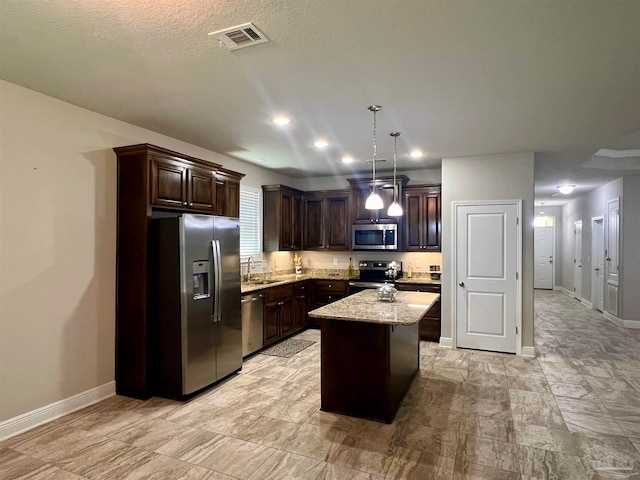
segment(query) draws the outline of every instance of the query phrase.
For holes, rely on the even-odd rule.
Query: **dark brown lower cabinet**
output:
[[[347,296],[348,284],[346,280],[312,280],[311,296],[309,310],[313,310],[338,300]],[[309,326],[318,327],[317,321],[313,318],[309,318]]]
[[[263,337],[265,346],[293,333],[294,331],[294,307],[293,284],[264,289],[264,298]]]
[[[309,309],[309,281],[301,282],[294,284],[294,297],[293,301],[294,317],[294,331],[298,331],[307,327],[307,313]]]
[[[441,332],[441,319],[440,298],[433,305],[420,322],[420,338],[426,340],[439,341]],[[441,294],[441,284],[426,283],[422,284],[416,283],[404,283],[398,282],[397,285],[398,290],[403,291],[410,291],[427,292]]]

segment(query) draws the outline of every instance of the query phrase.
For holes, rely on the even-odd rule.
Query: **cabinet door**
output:
[[[291,241],[292,245],[291,246],[293,250],[298,250],[302,249],[302,230],[303,232],[302,224],[302,196],[294,195],[292,201],[292,209],[291,220],[292,228],[291,226],[292,236]]]
[[[379,187],[377,190],[383,201],[383,209],[375,211],[375,220],[378,222],[386,223],[389,222],[397,222],[399,218],[395,217],[391,217],[387,215],[387,211],[389,207],[393,202],[394,194],[394,189],[392,185],[388,187]],[[398,202],[402,204],[402,199],[398,197]]]
[[[215,214],[221,216],[226,216],[227,208],[227,186],[225,180],[216,180],[216,189]]]
[[[348,250],[350,246],[350,225],[348,219],[348,197],[328,197],[326,200],[327,203],[324,221],[324,225],[326,237],[326,248],[333,250]]]
[[[293,197],[291,194],[282,192],[280,200],[280,241],[279,250],[290,250],[292,247],[292,223],[293,201]]]
[[[424,230],[424,249],[431,251],[441,251],[441,193],[433,192],[424,194],[423,204],[424,206],[424,219],[425,223]]]
[[[352,190],[353,212],[353,223],[372,223],[375,221],[375,217],[372,213],[373,211],[365,209],[365,205],[366,201],[371,192],[371,186],[359,185]]]
[[[205,211],[213,213],[216,196],[216,183],[212,172],[194,167],[190,167],[187,172],[188,184],[188,194],[187,196],[188,208],[192,209]]]
[[[293,298],[289,298],[289,299],[282,301],[280,305],[280,309],[279,313],[280,317],[280,336],[283,337],[293,333],[294,329],[294,303]]]
[[[151,183],[151,202],[153,206],[163,207],[182,208],[186,207],[187,173],[187,168],[180,163],[169,160],[154,158],[152,160]]]
[[[239,218],[240,208],[240,186],[238,182],[230,181],[226,181],[227,193],[227,207],[225,210],[225,216],[236,218]]]
[[[323,224],[323,199],[319,198],[308,198],[304,200],[304,216],[305,224],[303,241],[304,245],[303,248],[309,250],[317,250],[324,249]]]
[[[424,223],[422,220],[422,210],[421,205],[422,195],[415,193],[407,193],[405,196],[405,236],[405,251],[417,251],[422,250],[422,244]]]
[[[264,344],[266,345],[272,343],[280,337],[279,326],[279,302],[271,302],[269,303],[265,303],[264,310],[263,328],[264,336]]]

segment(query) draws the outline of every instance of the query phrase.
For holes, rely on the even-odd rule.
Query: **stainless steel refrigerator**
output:
[[[183,214],[166,218],[153,218],[151,228],[151,256],[149,260],[152,281],[150,318],[148,334],[151,340],[150,381],[155,395],[177,398],[190,395],[241,369],[242,365],[242,331],[240,297],[239,225],[238,219],[191,214]]]

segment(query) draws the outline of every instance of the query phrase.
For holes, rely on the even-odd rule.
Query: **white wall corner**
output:
[[[580,302],[585,306],[590,309],[593,309],[592,303],[589,301],[583,298],[584,299],[580,299]]]
[[[528,357],[535,357],[535,347],[533,346],[522,346],[521,352],[521,356]]]
[[[14,436],[41,425],[101,401],[115,395],[115,380],[105,384],[80,393],[66,399],[61,400],[7,420],[0,422],[0,442]]]
[[[453,346],[453,339],[450,337],[440,337],[440,339],[439,343],[440,347],[448,348],[452,348]]]

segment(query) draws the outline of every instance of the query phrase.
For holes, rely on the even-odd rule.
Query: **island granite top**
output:
[[[438,299],[440,295],[434,293],[397,291],[396,302],[377,301],[377,289],[368,289],[349,296],[309,312],[309,317],[316,318],[341,320],[392,325],[413,325],[420,321],[424,315]]]

